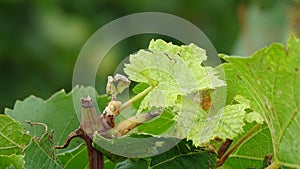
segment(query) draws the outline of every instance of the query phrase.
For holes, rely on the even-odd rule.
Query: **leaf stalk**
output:
[[[149,87],[145,89],[145,90],[131,98],[131,99],[121,105],[119,109],[120,111],[120,112],[126,108],[130,105],[138,100],[150,92],[155,86],[149,86]]]

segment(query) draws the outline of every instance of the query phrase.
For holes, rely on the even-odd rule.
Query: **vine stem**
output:
[[[120,112],[126,108],[130,105],[138,100],[150,92],[155,86],[149,86],[149,87],[145,89],[145,90],[131,98],[131,99],[121,105],[119,109]]]
[[[91,133],[90,130],[94,131],[94,127],[98,127],[98,125],[97,121],[92,121],[96,119],[97,119],[95,113],[96,112],[91,98],[89,96],[88,98],[84,98],[81,100],[82,104],[81,106],[82,108],[82,116],[87,118],[84,119],[86,120],[81,120],[80,127],[71,133],[69,135],[65,142],[62,146],[57,146],[54,148],[58,149],[62,149],[67,147],[72,139],[78,137],[83,138],[86,143],[88,153],[89,167],[91,169],[104,169],[104,159],[103,154],[99,151],[96,150],[92,145]],[[126,102],[120,106],[119,111],[121,111],[147,94],[156,86],[149,86],[149,87]],[[150,118],[159,115],[159,113],[150,113]],[[133,128],[137,125],[139,125],[139,123],[135,123],[131,126],[128,126]],[[142,121],[144,118],[148,119],[145,117],[141,119]],[[127,120],[126,122],[123,123],[127,123]],[[144,114],[147,115],[149,114]]]
[[[257,124],[251,128],[241,139],[240,137],[240,140],[235,144],[234,145],[231,149],[224,154],[224,156],[222,156],[222,158],[218,160],[218,167],[219,167],[224,164],[224,163],[226,160],[234,150],[235,150],[250,136],[261,126],[261,124]]]
[[[87,148],[88,154],[89,168],[92,169],[104,169],[104,158],[102,153],[94,148],[92,145],[92,140],[85,132],[82,138],[85,140]]]
[[[96,150],[92,145],[92,140],[84,131],[80,126],[79,128],[74,131],[71,133],[69,135],[64,144],[60,146],[55,146],[56,149],[62,149],[67,148],[71,140],[77,137],[79,137],[83,139],[85,141],[87,148],[88,153],[89,169],[104,169],[104,159],[103,154],[99,151]]]

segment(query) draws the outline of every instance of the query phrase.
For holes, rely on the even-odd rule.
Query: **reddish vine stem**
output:
[[[227,139],[226,138],[225,142],[222,143],[218,150],[218,159],[221,159],[228,149],[231,144],[233,140]]]
[[[160,115],[162,111],[154,112],[150,112],[129,118],[121,122],[115,126],[114,121],[114,117],[120,113],[124,109],[134,102],[142,97],[151,91],[155,87],[151,86],[142,92],[131,99],[127,102],[121,105],[121,102],[113,99],[106,107],[103,114],[99,118],[98,116],[92,100],[90,97],[84,98],[81,99],[81,106],[82,118],[80,122],[80,127],[71,133],[69,135],[65,142],[62,146],[56,146],[55,149],[62,149],[67,147],[72,139],[78,137],[82,138],[86,143],[88,153],[89,169],[104,169],[104,161],[103,154],[92,146],[92,137],[95,131],[98,131],[103,136],[107,138],[111,138],[111,136],[121,136],[127,134],[130,130],[143,123],[150,120],[155,117]]]
[[[232,148],[223,155],[221,159],[218,160],[218,164],[217,166],[219,167],[224,164],[224,163],[226,160],[234,150],[235,150],[250,136],[261,126],[261,124],[257,124],[253,127],[241,138],[240,139]]]
[[[89,136],[84,133],[83,137],[81,137],[85,140],[87,148],[88,154],[89,168],[92,169],[104,169],[104,161],[103,154],[99,151],[96,150],[92,145],[92,140]]]
[[[98,129],[100,125],[96,111],[91,98],[89,97],[81,99],[81,103],[82,118],[80,123],[80,127],[71,133],[70,133],[65,142],[62,146],[57,146],[54,148],[59,149],[66,148],[69,144],[73,138],[79,137],[83,139],[85,141],[88,153],[88,157],[89,167],[91,169],[104,169],[104,161],[103,154],[99,151],[96,150],[92,145],[92,136],[94,132]]]
[[[81,127],[70,133],[65,142],[62,146],[57,146],[54,148],[59,149],[67,148],[73,138],[79,137],[83,139],[85,141],[87,148],[88,154],[89,168],[92,169],[104,169],[104,163],[103,154],[95,149],[92,145],[92,139],[83,131]]]
[[[79,128],[77,129],[71,133],[70,133],[65,142],[62,146],[55,146],[56,149],[62,149],[67,148],[70,143],[70,142],[73,138],[80,137],[81,137],[82,139],[83,135],[81,128]]]

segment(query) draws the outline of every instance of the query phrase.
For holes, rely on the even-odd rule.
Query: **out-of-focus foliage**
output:
[[[150,0],[140,1],[129,0],[121,1],[72,1],[68,0],[60,1],[53,1],[49,0],[41,1],[3,0],[0,3],[0,80],[0,112],[2,113],[4,107],[12,107],[16,99],[22,99],[31,94],[46,98],[56,91],[62,88],[71,90],[73,67],[81,48],[89,37],[102,26],[111,21],[125,15],[138,12],[155,11],[173,14],[188,20],[200,28],[212,42],[219,53],[246,55],[265,45],[275,41],[285,42],[289,34],[300,32],[299,1],[265,0],[261,1],[257,0],[248,1],[236,0],[221,1],[215,0],[202,0],[198,1],[188,0],[183,1],[177,0],[154,1]],[[145,48],[150,39],[159,37],[168,41],[171,38],[154,35],[139,35],[125,40],[112,49],[99,68],[99,74],[96,82],[98,90],[103,89],[108,74],[112,74],[121,60],[141,48]]]

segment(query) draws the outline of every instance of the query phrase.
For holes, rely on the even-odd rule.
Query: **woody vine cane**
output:
[[[78,137],[82,138],[85,142],[87,147],[88,153],[89,169],[103,169],[104,165],[103,154],[99,151],[94,148],[92,144],[92,138],[94,133],[97,132],[105,138],[114,138],[122,136],[128,133],[132,129],[143,123],[148,121],[160,115],[162,111],[150,112],[139,115],[131,117],[115,125],[115,118],[119,113],[133,102],[144,96],[147,92],[151,91],[152,87],[136,96],[127,102],[123,104],[119,101],[117,101],[116,96],[117,94],[122,92],[129,84],[129,80],[121,75],[117,74],[114,79],[110,76],[108,77],[108,81],[106,89],[108,94],[111,94],[112,100],[108,104],[100,117],[98,116],[91,97],[81,98],[81,106],[82,118],[80,123],[80,127],[71,133],[69,135],[65,142],[63,146],[56,146],[56,149],[62,149],[67,147],[72,139]],[[113,83],[117,83],[116,87]]]

